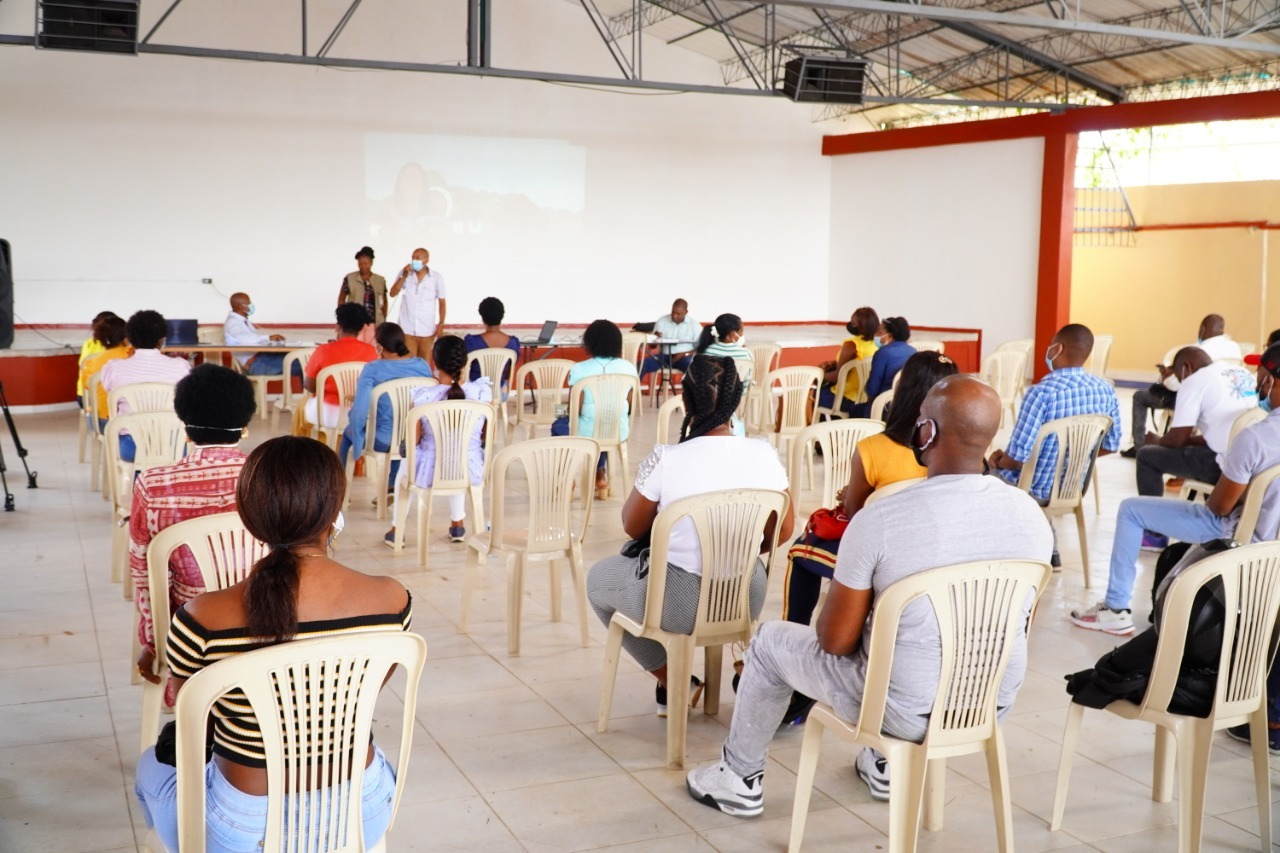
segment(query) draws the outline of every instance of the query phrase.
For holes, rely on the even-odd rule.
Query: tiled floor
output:
[[[338,550],[341,559],[366,571],[396,575],[415,595],[415,627],[429,642],[429,659],[419,698],[413,760],[401,809],[390,838],[391,850],[584,850],[608,847],[633,851],[780,850],[786,846],[801,729],[779,731],[767,769],[765,814],[749,822],[725,816],[689,800],[680,773],[663,769],[665,725],[652,714],[652,681],[624,659],[609,733],[595,732],[604,629],[592,622],[590,649],[581,649],[571,606],[563,623],[549,623],[547,575],[536,571],[527,580],[522,657],[506,656],[503,576],[494,561],[466,637],[457,633],[462,549],[433,530],[428,569],[417,569],[413,549],[397,557],[379,543],[386,526],[373,518],[368,485],[359,481]],[[76,417],[65,413],[17,417],[41,488],[29,492],[8,435],[0,432],[18,510],[0,516],[0,851],[134,851],[145,833],[131,792],[141,694],[129,681],[130,605],[108,578],[109,506],[89,489],[89,465],[76,462]],[[1089,666],[1115,641],[1071,627],[1065,612],[1096,597],[1084,589],[1074,525],[1061,524],[1064,568],[1045,595],[1031,642],[1030,672],[1006,727],[1018,849],[1027,853],[1044,850],[1164,851],[1176,848],[1175,804],[1153,804],[1149,795],[1152,730],[1093,712],[1086,715],[1064,829],[1054,834],[1047,827],[1065,707],[1062,674]],[[806,836],[807,850],[872,851],[886,844],[887,805],[872,801],[852,770],[855,750],[831,740],[824,750]],[[1246,749],[1222,737],[1213,755],[1204,838],[1206,850],[1258,850],[1256,812]],[[995,850],[995,840],[984,762],[971,756],[949,762],[945,830],[921,833],[924,850]],[[1104,584],[1116,503],[1133,492],[1133,463],[1114,456],[1101,461],[1103,513],[1088,512],[1095,589]],[[716,719],[697,712],[690,718],[688,756],[691,767],[715,759],[732,713],[732,693]],[[616,550],[621,540],[618,499],[596,505],[586,551],[588,562]],[[655,432],[653,410],[648,408],[633,450],[633,464]],[[383,721],[396,720],[401,702],[394,682],[383,698]],[[780,572],[775,572],[766,617],[778,613]],[[267,435],[256,420],[250,445]],[[814,494],[804,494],[803,510],[812,510]]]

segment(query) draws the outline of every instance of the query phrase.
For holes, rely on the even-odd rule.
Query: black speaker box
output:
[[[833,57],[800,57],[789,61],[784,66],[783,92],[794,101],[852,104],[863,104],[863,92],[867,63],[861,60]]]
[[[38,0],[37,46],[42,48],[135,54],[137,50],[137,36],[139,0]]]
[[[14,335],[13,288],[11,249],[10,243],[6,240],[0,239],[0,349],[8,349],[13,345]]]

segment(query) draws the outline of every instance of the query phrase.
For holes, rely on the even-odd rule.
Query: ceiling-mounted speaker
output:
[[[867,64],[864,60],[834,57],[806,57],[791,59],[784,65],[783,93],[796,102],[814,102],[852,104],[863,104],[863,92]]]
[[[36,46],[40,48],[113,53],[136,54],[139,0],[37,0]]]

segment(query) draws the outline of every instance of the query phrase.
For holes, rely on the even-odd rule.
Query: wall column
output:
[[[1033,359],[1034,376],[1038,381],[1047,371],[1042,357],[1056,331],[1069,322],[1075,201],[1074,181],[1078,147],[1078,134],[1069,132],[1050,132],[1045,136],[1042,181],[1039,259]]]

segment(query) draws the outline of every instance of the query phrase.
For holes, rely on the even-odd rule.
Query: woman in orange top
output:
[[[103,350],[82,360],[79,378],[81,386],[87,395],[91,378],[95,375],[110,361],[128,357],[132,351],[126,340],[126,320],[113,315],[96,322],[93,336],[103,345]],[[101,419],[105,419],[108,404],[106,391],[99,385],[96,411]],[[93,402],[85,400],[86,404]]]

